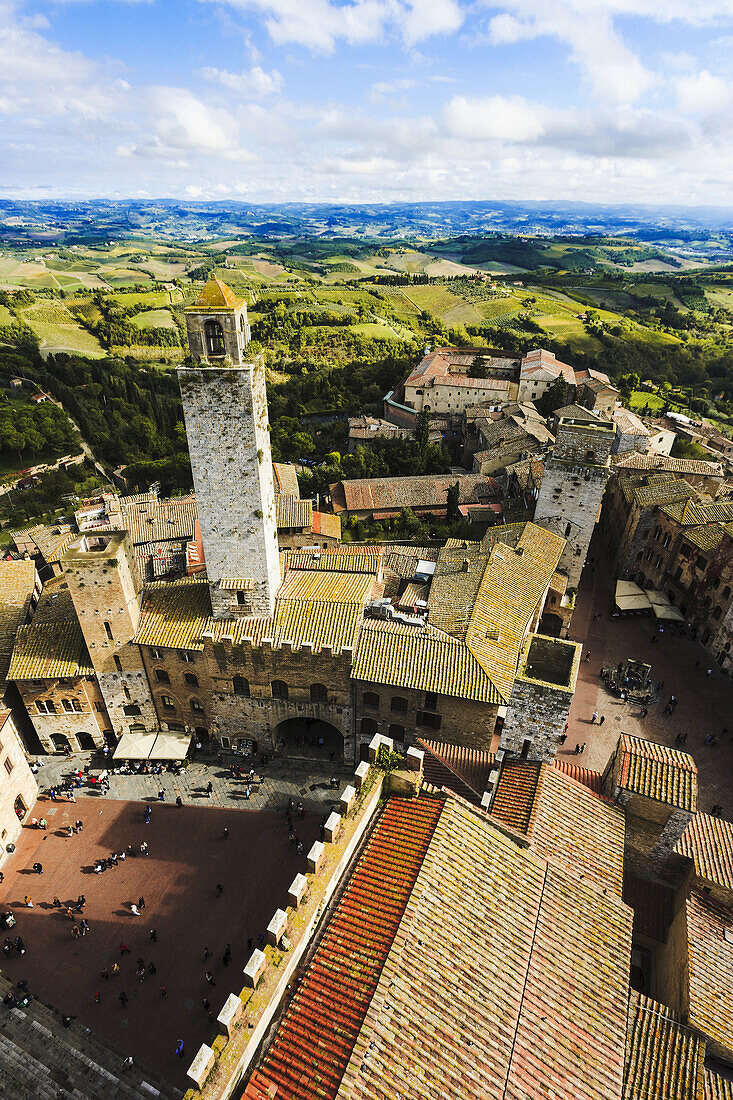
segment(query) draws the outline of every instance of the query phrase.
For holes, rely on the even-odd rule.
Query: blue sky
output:
[[[378,201],[467,198],[733,205],[733,0],[433,0],[0,0],[0,197],[171,197],[265,201]]]

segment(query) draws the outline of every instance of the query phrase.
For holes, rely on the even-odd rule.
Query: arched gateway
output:
[[[344,753],[344,738],[337,728],[328,722],[315,718],[301,717],[288,719],[278,724],[274,732],[274,740],[277,754],[295,757],[306,757],[328,761],[333,753],[333,761],[342,761]]]

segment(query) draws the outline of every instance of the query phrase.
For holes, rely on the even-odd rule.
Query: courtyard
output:
[[[660,632],[657,620],[649,616],[611,618],[616,578],[604,557],[598,533],[590,544],[589,559],[582,576],[569,637],[584,643],[584,657],[590,651],[590,660],[581,660],[578,682],[570,713],[567,742],[558,750],[558,758],[595,770],[603,770],[622,731],[674,747],[677,735],[688,735],[683,749],[694,757],[699,773],[698,809],[707,813],[716,802],[723,807],[723,816],[733,819],[733,685],[699,643],[667,623]],[[660,697],[644,718],[640,706],[622,702],[607,692],[599,677],[602,665],[615,665],[629,657],[651,664],[654,683],[664,682]],[[671,693],[680,700],[672,715],[664,712]],[[591,721],[594,711],[606,720],[600,725]],[[585,753],[574,755],[575,745],[586,743]],[[708,734],[718,737],[718,744],[706,745]],[[602,617],[595,621],[593,616],[597,611]]]
[[[228,995],[242,988],[242,970],[249,956],[248,939],[256,946],[275,909],[286,901],[287,889],[296,873],[306,870],[306,853],[319,834],[322,803],[304,801],[305,817],[295,819],[295,829],[304,846],[302,855],[289,840],[284,808],[233,809],[151,802],[151,821],[145,824],[145,802],[80,796],[75,803],[40,798],[32,814],[47,819],[48,829],[24,827],[15,852],[3,864],[4,881],[0,887],[0,911],[12,910],[18,922],[8,935],[22,937],[27,952],[2,957],[2,973],[11,980],[27,979],[30,990],[89,1028],[101,1039],[184,1090],[187,1086],[186,1070],[198,1048],[217,1034],[215,1019]],[[96,860],[132,846],[137,852],[145,841],[149,850],[98,874],[92,870]],[[80,914],[71,922],[65,909],[83,893],[87,898],[82,917],[89,922],[88,934],[74,938],[72,928],[80,926]],[[79,818],[84,831],[70,837],[61,834]],[[138,917],[131,910],[142,896],[146,905]],[[185,1057],[175,1056],[177,1040],[184,1039]],[[137,959],[144,959],[145,975],[140,981]],[[231,948],[230,962],[223,962],[227,943]],[[42,875],[32,871],[35,862],[42,863]],[[210,1001],[211,1021],[203,999]],[[34,908],[23,905],[28,894]],[[64,909],[52,905],[56,895]],[[115,962],[120,974],[111,974]]]

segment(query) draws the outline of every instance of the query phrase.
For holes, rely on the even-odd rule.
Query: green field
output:
[[[74,352],[94,358],[103,358],[106,353],[97,339],[80,326],[73,314],[60,302],[47,301],[39,303],[23,310],[22,319],[37,335],[40,342],[41,350],[47,352]]]
[[[161,328],[176,328],[176,324],[169,310],[161,308],[147,311],[136,315],[131,318],[131,323],[140,329]]]
[[[5,305],[0,305],[0,326],[9,326],[16,323],[16,319],[9,309]]]

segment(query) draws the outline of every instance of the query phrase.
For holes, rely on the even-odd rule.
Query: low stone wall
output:
[[[229,991],[217,1021],[223,1032],[210,1046],[203,1044],[189,1068],[188,1076],[196,1084],[185,1094],[185,1100],[228,1100],[239,1087],[285,995],[288,986],[310,943],[326,907],[379,805],[385,775],[375,765],[379,743],[387,739],[375,738],[375,747],[370,764],[360,764],[353,780],[340,795],[340,815],[338,823],[329,819],[324,842],[316,842],[308,855],[308,872],[296,876],[288,892],[288,904],[276,909],[268,926],[267,941],[263,949],[254,950],[244,970],[244,986],[239,993]]]

